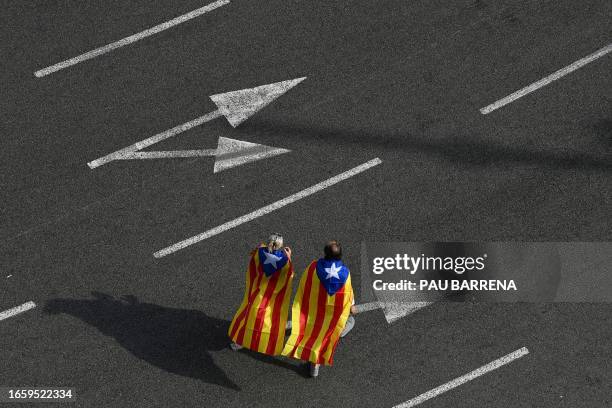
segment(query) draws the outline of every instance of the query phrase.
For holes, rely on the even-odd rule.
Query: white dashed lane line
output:
[[[347,171],[323,181],[285,198],[216,227],[167,247],[158,251],[153,254],[155,258],[161,258],[194,244],[251,221],[311,195],[365,171],[382,163],[379,158],[376,158]]]
[[[611,52],[612,50],[612,43],[591,54],[557,71],[552,74],[517,91],[479,110],[484,115],[485,115],[504,106],[545,86],[584,66]]]
[[[155,26],[122,39],[55,64],[35,72],[34,75],[40,78],[69,67],[112,51],[163,31],[192,19],[200,16],[217,8],[230,3],[230,0],[219,0],[197,9]]]
[[[4,320],[24,312],[32,309],[36,307],[35,303],[31,301],[30,301],[21,305],[7,310],[2,312],[0,312],[0,321]]]
[[[448,382],[399,405],[392,408],[408,408],[413,407],[422,403],[439,395],[479,377],[485,374],[510,363],[530,353],[527,348],[524,347],[504,356],[464,375]]]

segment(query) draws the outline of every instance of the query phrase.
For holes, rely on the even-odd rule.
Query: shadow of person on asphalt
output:
[[[304,378],[310,378],[307,364],[303,361],[299,360],[292,360],[288,358],[276,356],[271,356],[249,350],[243,349],[239,351],[253,359],[263,363],[275,366],[295,372],[300,376]]]
[[[63,313],[74,316],[95,327],[103,334],[112,337],[123,347],[135,356],[167,372],[196,379],[235,390],[240,390],[213,361],[210,351],[218,351],[228,346],[227,330],[230,322],[210,317],[201,311],[170,308],[148,303],[141,303],[133,296],[124,296],[119,299],[99,292],[91,292],[95,299],[53,299],[47,302],[44,311],[50,314]]]

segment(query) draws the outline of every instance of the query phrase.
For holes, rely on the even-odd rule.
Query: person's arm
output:
[[[285,253],[288,259],[291,260],[292,252],[291,248],[289,247],[284,247],[283,250]]]

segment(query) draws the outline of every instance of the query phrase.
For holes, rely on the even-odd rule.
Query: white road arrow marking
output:
[[[154,253],[154,257],[161,258],[204,240],[248,222],[279,209],[290,204],[352,177],[382,163],[379,158],[376,158],[349,170],[314,185],[285,198],[218,226],[165,248]]]
[[[149,151],[143,152],[139,151],[127,153],[117,158],[117,160],[152,159],[181,158],[187,158],[215,156],[214,174],[227,169],[251,162],[278,155],[290,152],[288,149],[277,148],[223,137],[219,137],[217,149],[186,150],[174,151]]]
[[[382,309],[386,320],[388,324],[393,323],[398,320],[430,305],[436,302],[428,300],[424,301],[421,296],[416,296],[411,292],[397,291],[374,291],[377,301],[356,305],[357,312],[360,313],[378,309]],[[362,271],[367,270],[368,266],[367,247],[366,242],[362,241],[361,245],[362,267]]]
[[[290,152],[290,150],[278,148],[222,137],[219,137],[218,146],[215,152],[214,174],[233,167],[239,166],[247,163]]]
[[[524,347],[504,356],[462,376],[455,379],[435,388],[412,399],[396,406],[393,408],[411,408],[439,395],[459,386],[487,373],[512,362],[517,359],[529,354],[528,348]]]
[[[187,21],[202,15],[217,8],[230,3],[230,0],[219,0],[168,21],[122,39],[58,63],[35,72],[34,75],[40,78],[65,68],[75,65],[79,63],[96,57],[153,35]]]
[[[258,111],[269,104],[305,79],[307,77],[303,77],[294,79],[256,87],[223,93],[210,96],[211,100],[217,105],[218,109],[226,118],[233,127],[236,127]]]
[[[143,149],[222,116],[226,118],[234,128],[295,86],[307,78],[305,77],[279,82],[242,90],[213,95],[210,97],[219,109],[155,135],[112,153],[87,163],[91,170],[115,160],[124,160],[126,155],[130,158],[153,158],[146,155],[139,157],[134,157],[133,153]],[[236,165],[237,160],[229,161],[225,157],[221,162],[219,171]],[[268,153],[265,157],[272,156]]]

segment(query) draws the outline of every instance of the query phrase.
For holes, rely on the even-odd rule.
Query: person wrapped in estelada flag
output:
[[[312,262],[307,268],[301,278],[292,308],[292,330],[283,350],[283,355],[311,362],[310,371],[312,376],[317,377],[319,365],[332,365],[334,352],[352,311],[351,307],[354,303],[354,297],[349,269],[342,263],[340,244],[336,241],[329,241],[325,247],[325,257]]]
[[[269,355],[279,355],[283,349],[294,273],[291,258],[291,249],[283,246],[283,238],[278,234],[271,234],[267,245],[263,244],[252,251],[246,274],[246,285],[243,300],[231,323],[228,334],[232,341],[230,346],[234,350],[245,348]]]

